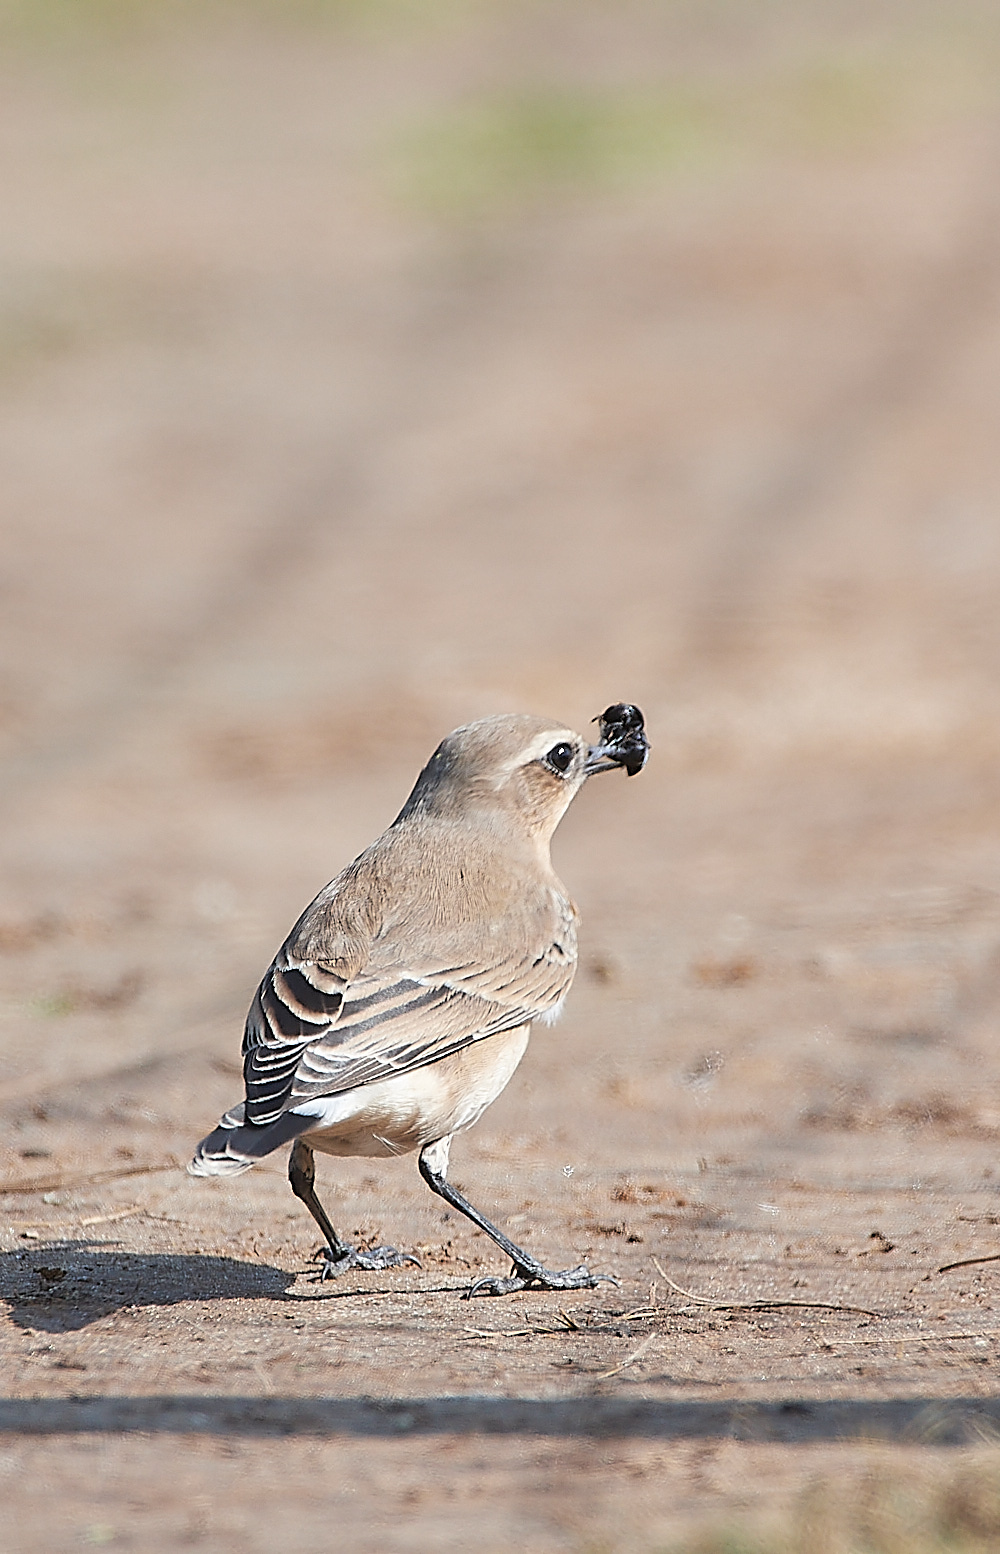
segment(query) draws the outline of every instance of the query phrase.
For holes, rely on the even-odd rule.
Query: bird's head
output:
[[[622,767],[632,776],[645,764],[649,749],[640,712],[628,704],[616,704],[601,716],[599,741],[593,745],[578,733],[558,723],[528,714],[508,714],[483,719],[455,730],[442,741],[421,773],[398,820],[420,813],[431,815],[492,814],[515,824],[546,843],[578,791],[592,774]]]

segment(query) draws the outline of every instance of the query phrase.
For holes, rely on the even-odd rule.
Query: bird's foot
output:
[[[476,1280],[464,1295],[465,1299],[481,1296],[499,1296],[530,1289],[559,1291],[594,1288],[601,1282],[607,1282],[617,1285],[618,1281],[609,1275],[591,1273],[583,1264],[574,1269],[558,1271],[547,1270],[540,1264],[522,1265],[515,1263],[511,1275],[507,1277],[486,1277]]]
[[[421,1268],[419,1260],[411,1254],[402,1253],[392,1246],[382,1245],[361,1249],[349,1246],[335,1252],[329,1247],[321,1248],[316,1256],[322,1259],[323,1266],[315,1277],[320,1283],[354,1269],[376,1271],[404,1266],[409,1263]]]

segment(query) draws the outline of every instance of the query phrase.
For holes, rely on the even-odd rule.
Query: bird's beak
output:
[[[585,774],[588,778],[597,773],[624,767],[629,776],[636,775],[646,763],[650,747],[644,735],[640,744],[635,744],[627,750],[613,744],[603,743],[590,747],[584,768]]]
[[[600,727],[600,741],[589,749],[585,765],[585,775],[589,777],[597,773],[623,767],[629,776],[635,776],[645,765],[650,749],[641,712],[629,704],[615,704],[596,720]]]

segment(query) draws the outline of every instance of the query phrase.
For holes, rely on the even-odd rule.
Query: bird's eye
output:
[[[568,770],[573,758],[573,748],[568,742],[561,742],[550,750],[544,758],[547,765],[556,772],[563,774]]]

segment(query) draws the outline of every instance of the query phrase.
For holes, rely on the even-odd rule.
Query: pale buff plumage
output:
[[[572,981],[577,961],[576,909],[552,868],[548,846],[560,818],[591,772],[619,764],[642,765],[646,748],[638,713],[638,728],[591,749],[578,733],[526,714],[491,718],[455,731],[436,750],[395,823],[319,895],[298,921],[261,984],[247,1020],[243,1051],[247,1096],[200,1145],[189,1169],[196,1175],[237,1173],[292,1138],[291,1182],[331,1241],[327,1272],[350,1266],[390,1266],[402,1259],[389,1247],[358,1253],[337,1239],[312,1188],[312,1149],[334,1155],[390,1155],[420,1149],[424,1179],[451,1202],[461,1197],[445,1178],[450,1136],[472,1125],[507,1084],[526,1048],[531,1022],[557,1014]],[[550,1275],[461,1200],[457,1204],[514,1255],[517,1279],[481,1282],[492,1289],[589,1276],[584,1269]]]

